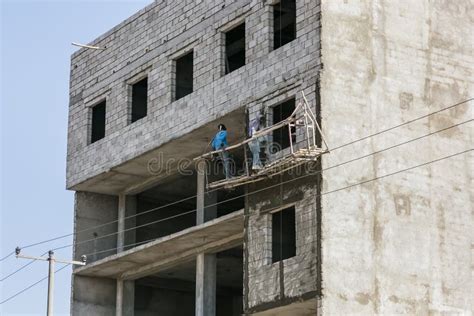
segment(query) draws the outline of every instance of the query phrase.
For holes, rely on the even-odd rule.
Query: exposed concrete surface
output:
[[[115,235],[104,238],[100,237],[116,232],[116,226],[118,203],[118,198],[114,196],[83,192],[76,192],[75,197],[75,216],[74,220],[75,232],[82,231],[74,236],[74,244],[73,255],[76,260],[80,260],[81,255],[94,253],[101,249],[114,249],[117,245],[117,238]],[[115,300],[116,284],[115,280],[79,276],[72,274],[71,315],[115,315]],[[115,253],[115,250],[104,252],[88,256],[88,262],[93,262],[107,256]],[[112,224],[88,230],[89,228],[105,224],[110,223]],[[80,241],[91,240],[90,242],[78,244]]]
[[[117,224],[113,221],[117,221],[118,197],[100,194],[84,192],[76,192],[75,197],[75,219],[74,217],[75,232],[80,232],[75,234],[73,254],[75,260],[80,260],[82,255],[88,254],[87,260],[90,263],[115,253],[115,250],[97,253],[101,250],[114,249],[117,245],[117,236],[112,234],[117,231]],[[92,227],[98,227],[94,229],[89,229]],[[103,224],[110,223],[106,225]]]
[[[111,279],[98,278],[74,275],[73,278],[73,287],[71,311],[71,315],[75,315],[79,316],[86,315],[93,315],[116,316],[116,281]]]
[[[135,279],[171,266],[194,259],[199,252],[208,252],[210,253],[233,247],[242,243],[243,229],[243,211],[238,211],[232,213],[168,236],[160,238],[154,241],[103,259],[75,270],[73,274],[101,277],[117,278],[121,277]]]
[[[137,293],[136,302],[135,316],[144,316],[165,315],[169,316],[194,315],[194,295],[193,291],[188,291],[149,287],[149,286],[138,285],[136,289]]]
[[[317,315],[317,299],[311,299],[301,302],[297,302],[280,307],[265,311],[252,314],[254,316],[304,316]]]
[[[117,279],[116,288],[116,316],[134,316],[135,302],[134,303],[135,297],[135,286],[134,281],[125,281],[121,279]]]
[[[214,316],[216,313],[216,254],[211,254],[199,253],[196,258],[196,292],[195,315],[198,316]]]
[[[216,253],[203,252],[196,255],[196,271],[195,278],[196,282],[195,299],[195,316],[216,316],[216,276],[217,266]],[[207,195],[205,191],[206,179],[206,166],[205,161],[200,161],[197,168],[197,174],[196,213],[196,225],[200,225],[206,222],[216,218],[217,212],[217,206],[214,205],[217,201],[217,192],[212,192]],[[206,205],[211,205],[207,209]],[[243,215],[243,211],[240,213]],[[243,224],[242,231],[243,233]]]
[[[474,308],[472,249],[474,237],[473,216],[474,202],[472,152],[377,181],[322,196],[323,302],[322,315],[358,314],[362,315],[381,314],[470,314]],[[337,146],[472,97],[474,91],[472,38],[473,22],[473,1],[386,1],[380,0],[342,1],[322,0],[322,52],[324,67],[321,78],[323,128],[331,146]],[[471,148],[473,143],[472,123],[470,123],[344,166],[325,171],[323,193]],[[334,151],[323,159],[323,169],[339,163],[473,118],[473,102],[455,108],[359,143]]]

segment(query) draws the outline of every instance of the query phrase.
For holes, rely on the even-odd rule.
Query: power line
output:
[[[429,133],[406,141],[398,144],[387,147],[378,151],[367,154],[326,168],[314,173],[309,174],[292,179],[270,186],[254,191],[248,194],[255,194],[272,188],[278,185],[280,185],[297,180],[320,173],[327,170],[335,168],[339,166],[343,165],[377,154],[414,141],[427,137],[440,132],[471,122],[474,119],[470,119],[439,130],[435,131]],[[137,226],[133,227],[120,231],[112,233],[92,239],[81,241],[76,244],[82,244],[96,240],[109,237],[114,236],[120,233],[133,230],[165,221],[169,219],[178,217],[186,215],[194,212],[197,210],[193,210],[187,212],[175,215]],[[234,200],[243,196],[242,194],[241,196],[234,197],[223,201],[205,206],[205,208],[211,207],[216,205]],[[8,278],[17,273],[35,261],[32,261],[11,274],[7,276],[0,281],[2,281]],[[67,248],[73,246],[74,244],[70,244],[64,246],[53,249],[56,250]],[[128,245],[128,247],[143,243],[142,242],[131,245]],[[107,252],[115,249],[105,250],[101,252]]]
[[[255,194],[272,188],[286,183],[302,179],[309,176],[313,176],[319,173],[365,158],[412,142],[432,135],[441,132],[454,128],[473,121],[473,118],[450,126],[445,128],[434,131],[412,139],[385,148],[359,157],[334,165],[321,170],[285,181],[274,185],[268,186],[252,192],[246,195]],[[151,225],[171,219],[190,214],[191,213],[196,212],[196,210],[192,210],[186,212],[174,215],[130,228],[108,234],[95,238],[85,240],[55,248],[52,250],[58,250],[82,244],[117,235],[117,234],[122,233]],[[205,206],[204,209],[234,200],[246,196],[244,194]]]
[[[322,172],[362,159],[366,158],[403,145],[410,143],[435,134],[441,132],[454,128],[473,121],[473,119],[470,119],[439,130],[434,131],[412,139],[393,145],[371,153],[328,167],[324,169],[301,176],[273,185],[264,187],[264,188],[245,194],[240,195],[218,202],[204,206],[204,209],[215,206],[247,196],[265,191],[283,184],[302,179],[306,177],[313,176]],[[117,235],[117,234],[122,233],[151,225],[171,219],[186,215],[197,211],[196,210],[193,210],[174,215],[154,221],[122,230],[97,237],[70,244],[52,249],[57,250],[82,244]]]
[[[11,300],[21,294],[25,292],[48,278],[48,276],[46,276],[25,288],[11,296],[1,302],[0,301],[0,305],[5,303]],[[59,272],[69,266],[71,264],[67,264],[62,267],[56,270],[55,273]]]
[[[19,272],[27,267],[36,261],[38,260],[34,259],[29,262],[25,264],[16,270],[12,272],[6,276],[1,279],[0,278],[0,282],[2,282]],[[41,255],[42,256],[43,256],[49,252],[46,252]]]
[[[450,106],[445,107],[433,112],[424,115],[397,125],[391,127],[386,129],[381,130],[372,134],[368,135],[356,140],[337,146],[331,149],[331,151],[333,151],[353,144],[357,142],[362,141],[367,139],[378,135],[392,130],[412,123],[421,119],[426,118],[432,115],[440,113],[460,105],[468,102],[474,100],[474,98],[471,98],[464,100]]]
[[[474,100],[474,98],[470,98],[465,100],[429,113],[419,117],[412,119],[408,121],[374,133],[352,141],[335,147],[330,150],[334,151],[339,149],[384,133],[392,130],[412,123],[435,114],[437,114],[468,102]],[[118,222],[118,219],[113,221],[87,228],[79,231],[45,240],[21,247],[23,249],[39,245],[53,241],[82,233],[88,231],[107,226]],[[195,199],[196,195],[194,195],[154,208],[150,209],[146,211],[128,216],[123,219],[126,220],[165,208],[174,205],[178,204],[191,199]],[[218,190],[217,188],[206,193],[210,193]]]
[[[401,173],[434,163],[444,160],[467,153],[473,150],[472,148],[470,149],[453,154],[436,159],[413,166],[403,169],[398,170],[390,173],[379,176],[343,187],[336,189],[324,192],[318,195],[314,195],[317,197],[337,192],[361,185],[371,182],[379,180]],[[34,283],[20,291],[11,296],[0,303],[3,304],[9,301],[40,283],[48,278],[47,276]],[[98,252],[87,254],[90,255],[97,254],[108,251],[116,250],[117,248],[105,250]],[[55,271],[56,273],[66,268],[69,264],[68,264]],[[144,241],[135,244],[143,243],[155,240],[156,238]],[[128,245],[129,248],[132,245]]]
[[[73,246],[74,245],[78,245],[104,238],[105,238],[117,235],[117,234],[126,232],[132,230],[147,226],[161,222],[171,219],[190,214],[196,212],[196,210],[195,209],[186,212],[174,215],[164,218],[147,223],[119,231],[101,236],[99,237],[86,240],[63,246],[57,248],[53,248],[53,250],[58,250]],[[224,202],[219,202],[222,203]]]
[[[65,238],[74,235],[72,234],[66,234],[61,236],[60,236],[49,239],[35,243],[26,246],[22,246],[21,249],[24,249],[32,247],[46,243],[48,243],[57,240]]]
[[[453,154],[436,159],[413,166],[390,173],[375,177],[371,179],[366,180],[343,187],[336,189],[324,192],[320,194],[316,194],[315,197],[318,197],[329,194],[344,190],[378,180],[382,179],[401,173],[434,163],[444,160],[467,153],[473,150],[473,148],[466,150]],[[139,242],[133,243],[134,244],[125,245],[125,247],[130,247],[141,244],[156,240],[160,237],[154,238]],[[118,247],[114,247],[116,248],[112,248],[96,252],[85,254],[88,256],[94,255],[106,252],[109,252],[118,249]],[[280,208],[280,206],[273,208],[276,209]],[[278,183],[279,186],[283,183]]]
[[[13,250],[12,252],[6,255],[0,259],[0,263],[1,262],[12,256],[15,252]]]

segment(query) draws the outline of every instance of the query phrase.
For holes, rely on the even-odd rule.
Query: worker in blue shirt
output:
[[[220,150],[224,149],[228,146],[227,139],[227,130],[224,124],[219,124],[218,127],[218,131],[214,137],[211,142],[211,144],[214,150]],[[222,161],[224,169],[224,171],[226,179],[229,179],[231,176],[230,172],[230,168],[229,153],[224,150],[219,152],[219,156]]]

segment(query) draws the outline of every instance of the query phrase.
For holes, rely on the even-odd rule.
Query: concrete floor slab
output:
[[[131,194],[135,194],[147,189],[155,185],[176,171],[178,161],[182,162],[181,169],[184,163],[189,164],[189,168],[193,168],[192,160],[196,157],[201,155],[208,145],[210,141],[215,134],[217,129],[217,125],[221,123],[226,125],[229,131],[228,138],[229,143],[235,143],[241,141],[245,138],[245,108],[243,107],[202,126],[187,134],[164,144],[145,153],[116,166],[104,172],[68,188],[72,190],[94,192],[104,194],[117,194],[122,193]]]
[[[204,223],[161,238],[115,255],[110,256],[74,270],[74,274],[88,276],[113,278],[136,279],[193,260],[198,253],[214,253],[237,246],[243,242],[243,234],[244,222],[243,209]]]

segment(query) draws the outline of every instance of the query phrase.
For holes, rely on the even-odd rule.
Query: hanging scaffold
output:
[[[246,184],[263,180],[282,173],[291,169],[309,162],[314,162],[322,155],[329,152],[329,148],[321,129],[313,112],[303,92],[302,92],[302,100],[288,117],[278,123],[262,129],[256,132],[249,138],[236,144],[229,146],[224,149],[212,151],[195,158],[194,160],[212,160],[214,156],[225,151],[229,152],[241,149],[244,155],[244,167],[243,174],[229,178],[207,183],[207,189],[216,189],[223,188],[228,189]],[[275,153],[271,153],[261,168],[257,170],[252,170],[247,159],[247,148],[249,143],[264,139],[268,141],[276,130],[287,130],[288,133],[289,147]],[[322,146],[318,146],[318,137],[321,141]]]

